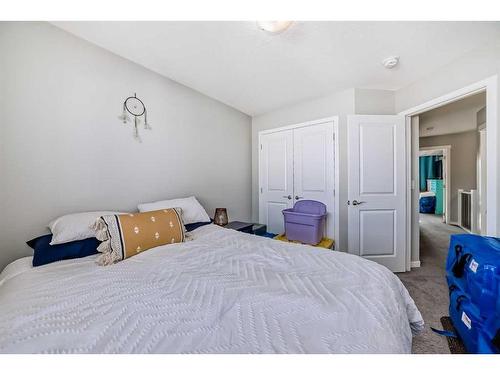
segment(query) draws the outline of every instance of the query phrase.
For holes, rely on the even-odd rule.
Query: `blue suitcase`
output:
[[[467,350],[472,353],[500,353],[500,347],[500,239],[469,234],[451,235],[449,250],[446,265],[447,279],[450,290],[450,317]]]
[[[484,324],[484,319],[481,318],[478,308],[473,304],[468,296],[459,289],[458,288],[454,290],[451,290],[450,299],[449,313],[455,329],[462,340],[466,348],[469,353],[478,353],[478,344],[479,332],[481,332]]]
[[[487,320],[483,325],[483,329],[479,332],[478,339],[478,347],[477,352],[486,354],[487,353],[500,353],[500,322],[499,315],[496,315]]]
[[[456,285],[464,292],[469,294],[474,303],[478,305],[485,317],[490,316],[496,309],[496,305],[499,295],[500,273],[500,239],[469,234],[459,234],[451,236],[449,250],[446,265],[447,279],[449,285]]]
[[[436,201],[436,197],[434,196],[428,196],[426,197],[421,197],[419,200],[419,212],[422,213],[435,213]]]

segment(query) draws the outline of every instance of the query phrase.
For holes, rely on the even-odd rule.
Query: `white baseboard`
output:
[[[410,265],[412,269],[413,268],[419,268],[421,266],[421,262],[419,261],[411,261]]]

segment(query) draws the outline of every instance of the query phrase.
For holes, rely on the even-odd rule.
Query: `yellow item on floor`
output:
[[[334,248],[334,240],[326,237],[323,237],[321,241],[316,245],[312,245],[310,246],[320,247],[333,250]],[[281,234],[274,237],[275,240],[279,240],[284,242],[288,242],[300,244],[302,243],[298,241],[291,241],[286,238],[285,234]]]

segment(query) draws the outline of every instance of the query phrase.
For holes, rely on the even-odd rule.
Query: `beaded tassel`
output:
[[[144,113],[144,129],[150,130],[152,129],[150,125],[147,121],[147,111],[145,108]]]

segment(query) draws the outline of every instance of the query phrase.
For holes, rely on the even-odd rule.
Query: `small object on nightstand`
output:
[[[228,220],[227,209],[225,208],[216,208],[214,218],[214,224],[222,226],[224,226],[228,224]]]

